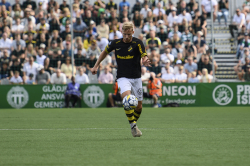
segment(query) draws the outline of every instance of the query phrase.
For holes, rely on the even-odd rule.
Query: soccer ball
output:
[[[123,102],[123,106],[125,110],[131,110],[136,108],[138,104],[138,99],[133,95],[128,95],[124,97]]]

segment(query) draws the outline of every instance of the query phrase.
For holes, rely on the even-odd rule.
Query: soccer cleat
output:
[[[132,136],[134,137],[138,137],[142,136],[142,132],[140,131],[136,125],[131,129]]]

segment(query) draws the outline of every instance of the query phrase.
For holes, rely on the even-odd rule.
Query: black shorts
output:
[[[148,94],[150,93],[145,93],[144,91],[143,96],[143,97],[148,98],[152,98],[152,95]],[[159,98],[159,95],[158,94],[154,94],[158,97],[156,98]]]

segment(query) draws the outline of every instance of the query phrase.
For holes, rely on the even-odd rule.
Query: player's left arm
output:
[[[140,41],[138,45],[139,52],[142,59],[141,61],[142,65],[151,67],[150,63],[151,65],[151,63],[149,59],[148,58],[146,50],[144,45],[142,41]]]

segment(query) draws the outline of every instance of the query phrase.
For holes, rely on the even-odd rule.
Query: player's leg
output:
[[[136,125],[136,120],[134,116],[134,109],[130,110],[125,110],[124,108],[125,112],[125,113],[127,117],[131,127],[131,129],[135,127]],[[126,97],[126,96],[131,94],[131,91],[129,90],[126,91],[122,93],[122,98]]]
[[[134,113],[135,120],[138,121],[138,119],[139,119],[142,112],[142,104],[143,96],[147,96],[147,94],[145,93],[143,93],[142,88],[142,83],[141,78],[137,78],[139,79],[134,79],[133,85],[132,88],[132,93],[137,97],[138,101],[138,106],[135,108]]]
[[[122,99],[124,99],[125,96],[126,98],[126,96],[131,94],[131,84],[127,78],[120,78],[117,80],[118,86],[120,89]],[[124,108],[125,112],[125,113],[130,124],[131,128],[135,127],[136,123],[133,113],[134,112],[133,108],[132,110],[125,110]]]

